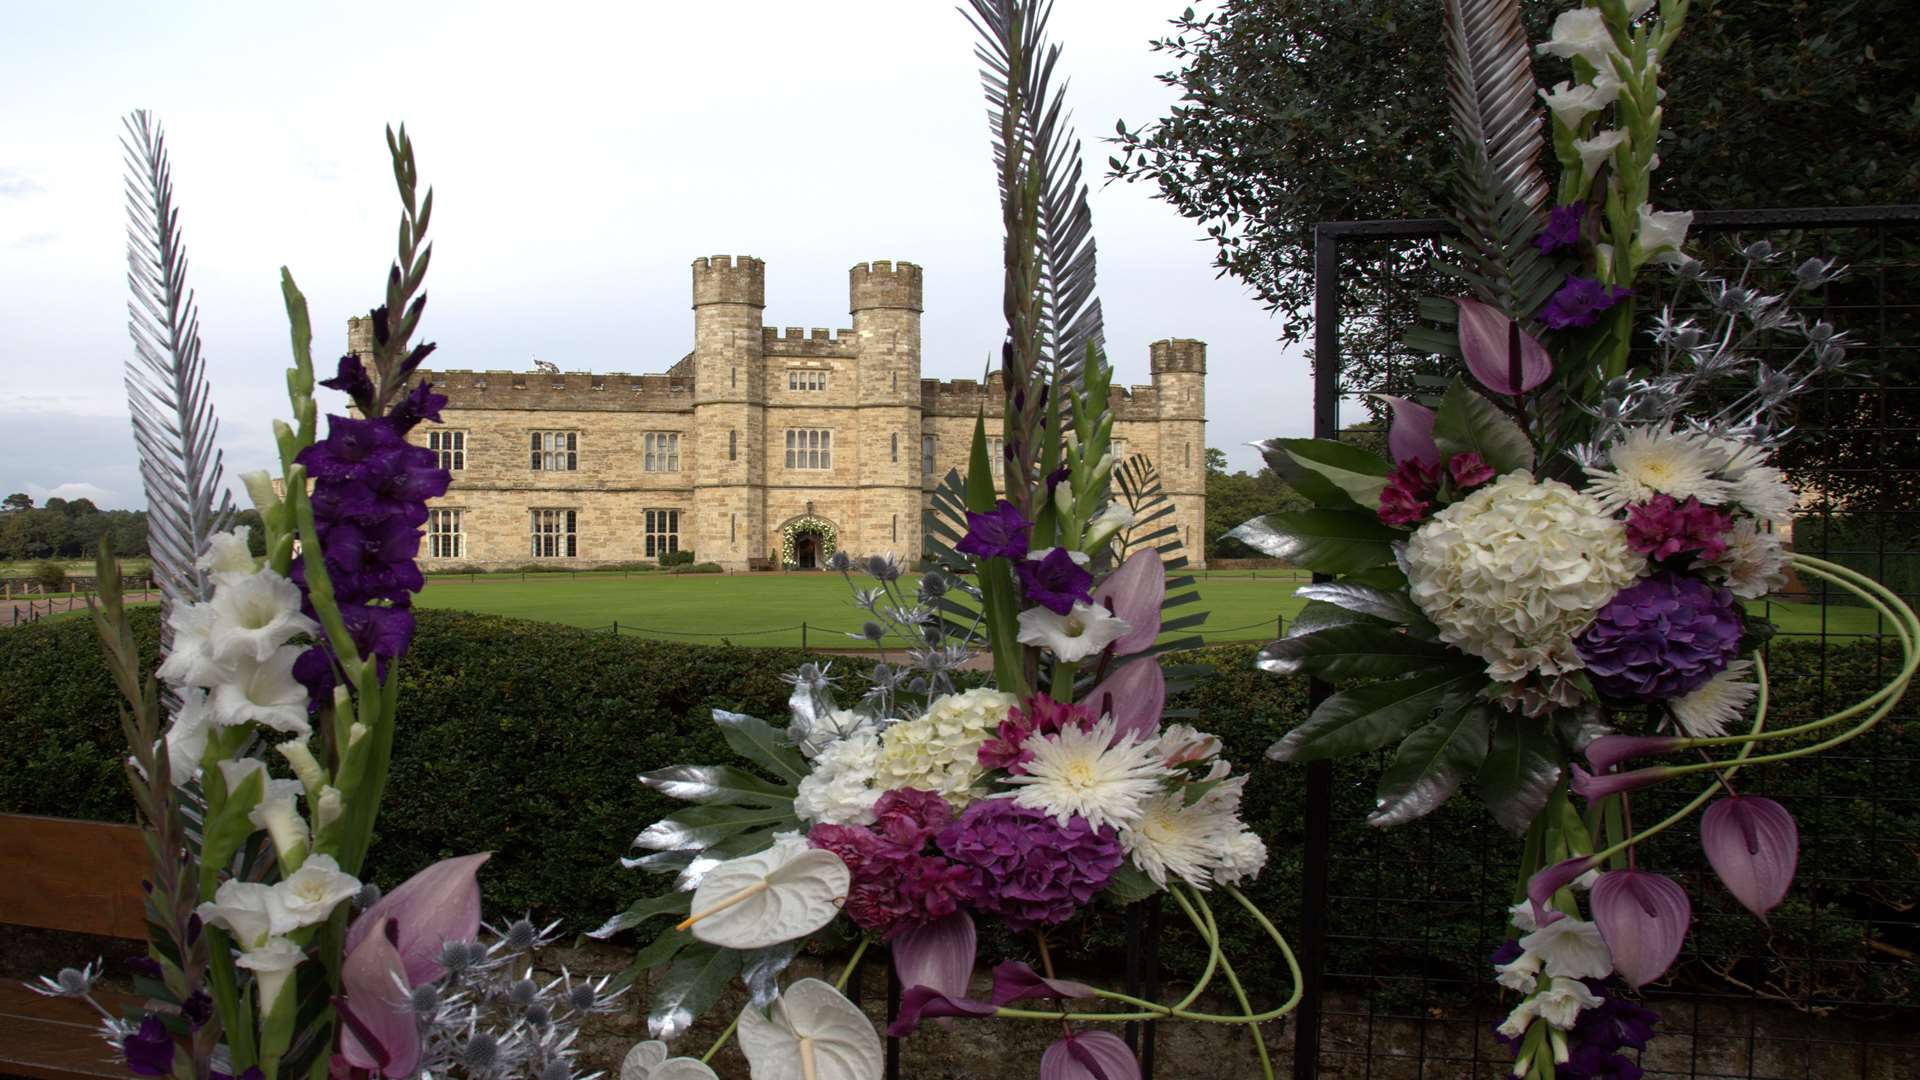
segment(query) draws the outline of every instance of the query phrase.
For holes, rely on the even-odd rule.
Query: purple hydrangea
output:
[[[1576,245],[1580,239],[1587,208],[1585,202],[1577,202],[1553,208],[1550,212],[1548,224],[1535,239],[1536,246],[1541,253],[1548,254]]]
[[[1000,916],[1014,932],[1064,922],[1085,908],[1110,879],[1125,858],[1115,833],[1109,828],[1094,829],[1077,815],[1063,828],[1044,810],[1019,806],[1009,799],[987,799],[974,802],[935,839],[948,858],[968,871],[959,884],[973,910]]]
[[[1029,602],[1045,607],[1057,614],[1065,615],[1071,612],[1075,603],[1092,604],[1092,574],[1077,563],[1065,548],[1055,547],[1041,559],[1021,558],[1014,564],[1024,595]]]
[[[157,1015],[147,1014],[138,1029],[125,1035],[121,1044],[128,1070],[138,1076],[169,1076],[172,1072],[175,1046],[172,1035]]]
[[[1024,558],[1028,550],[1030,523],[1008,500],[1000,499],[993,511],[986,513],[967,512],[968,533],[955,547],[956,551],[983,559],[997,557],[1019,560]]]
[[[1742,621],[1731,592],[1693,578],[1661,573],[1619,592],[1575,640],[1594,688],[1607,697],[1624,701],[1655,702],[1678,698],[1704,685],[1736,658],[1743,630]]]
[[[1597,321],[1601,312],[1631,296],[1631,290],[1624,287],[1604,285],[1597,281],[1576,276],[1570,276],[1539,313],[1539,319],[1552,329],[1563,329],[1588,326]]]

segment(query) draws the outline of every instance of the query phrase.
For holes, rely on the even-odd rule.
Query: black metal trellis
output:
[[[1715,883],[1697,872],[1684,880],[1697,905],[1694,938],[1683,956],[1695,985],[1648,995],[1665,1022],[1641,1063],[1650,1077],[1879,1078],[1919,1073],[1920,961],[1914,912],[1920,909],[1920,761],[1899,722],[1916,716],[1911,700],[1873,736],[1797,767],[1792,778],[1764,770],[1755,787],[1779,796],[1803,821],[1801,876],[1761,955],[1714,952],[1720,941],[1739,941],[1744,910],[1705,898]],[[1503,1076],[1508,1059],[1489,1031],[1504,1011],[1493,997],[1485,957],[1499,941],[1513,843],[1473,810],[1384,834],[1361,824],[1373,790],[1366,764],[1318,762],[1308,766],[1300,955],[1306,992],[1296,1019],[1294,1078]],[[1802,406],[1802,436],[1831,449],[1820,468],[1795,474],[1795,482],[1820,494],[1816,515],[1802,515],[1796,548],[1864,568],[1913,601],[1920,574],[1920,391],[1920,206],[1699,212],[1693,234],[1708,246],[1735,232],[1747,240],[1768,239],[1799,256],[1841,254],[1855,275],[1825,296],[1820,314],[1859,337],[1872,408],[1862,414],[1860,389],[1812,392]],[[1412,312],[1411,295],[1436,288],[1403,280],[1430,268],[1432,248],[1452,227],[1442,219],[1324,223],[1315,229],[1315,436],[1339,438],[1343,372],[1356,359],[1349,329],[1355,319],[1373,319],[1371,343],[1384,353],[1364,368],[1392,381],[1408,355],[1396,342]],[[1818,629],[1795,635],[1816,645],[1819,702],[1838,708],[1886,672],[1885,648],[1861,672],[1835,658],[1858,614],[1815,592]],[[1369,281],[1384,303],[1343,311],[1342,284],[1353,271]],[[1685,838],[1661,837],[1648,854],[1681,861]],[[1740,976],[1754,970],[1781,972],[1779,980],[1738,987]],[[1701,968],[1725,978],[1728,993],[1701,989]],[[1774,946],[1775,935],[1804,943],[1801,956]],[[1856,491],[1846,513],[1836,513],[1836,491]],[[1442,852],[1471,854],[1470,867],[1447,861]],[[1458,940],[1463,919],[1476,925],[1474,940]],[[1316,682],[1310,696],[1316,704],[1331,691]],[[1860,489],[1878,492],[1863,512]]]

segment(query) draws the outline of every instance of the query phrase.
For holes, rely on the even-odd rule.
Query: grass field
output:
[[[773,646],[799,646],[804,622],[807,644],[816,648],[858,647],[847,635],[858,631],[865,614],[852,605],[848,588],[840,576],[827,574],[692,575],[583,573],[579,575],[551,574],[436,577],[419,597],[418,606],[458,609],[603,629],[667,640]],[[1275,634],[1277,617],[1291,621],[1303,604],[1292,591],[1305,577],[1262,571],[1256,577],[1242,571],[1203,577],[1200,604],[1209,617],[1197,631],[1210,642],[1270,640]],[[1821,606],[1773,602],[1765,610],[1784,634],[1817,635],[1823,627]],[[1863,608],[1826,607],[1824,628],[1830,636],[1876,633],[1875,616]]]

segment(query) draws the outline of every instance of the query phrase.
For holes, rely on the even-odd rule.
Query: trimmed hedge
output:
[[[568,930],[584,930],[670,880],[621,869],[616,859],[643,826],[678,806],[639,785],[636,774],[671,764],[733,761],[708,714],[718,707],[780,720],[788,690],[778,677],[806,658],[802,652],[657,642],[493,616],[423,609],[401,696],[402,727],[369,876],[386,886],[432,859],[483,849],[497,852],[484,875],[489,910],[563,918]],[[1920,835],[1919,776],[1911,727],[1895,722],[1812,766],[1747,773],[1741,789],[1782,795],[1802,825],[1802,881],[1767,929],[1743,913],[1705,871],[1693,829],[1683,827],[1650,843],[1641,864],[1684,880],[1700,914],[1686,978],[1724,990],[1719,973],[1822,1001],[1915,1001],[1914,973],[1896,951],[1920,949],[1913,918],[1920,881],[1912,846]],[[1356,759],[1335,765],[1330,970],[1389,1006],[1457,1000],[1486,990],[1485,957],[1501,935],[1516,849],[1467,792],[1427,820],[1385,832],[1363,827],[1380,761]],[[116,699],[87,620],[74,618],[0,633],[0,811],[127,821],[133,810],[120,773]],[[1213,669],[1169,706],[1196,710],[1199,725],[1222,736],[1231,759],[1252,769],[1245,816],[1271,847],[1268,871],[1250,893],[1284,930],[1299,927],[1306,769],[1267,762],[1264,748],[1306,713],[1305,680],[1279,680],[1253,669],[1254,646],[1225,646],[1168,658]],[[1871,690],[1881,661],[1872,645],[1789,643],[1772,648],[1775,714],[1782,722],[1819,716]],[[1244,976],[1262,994],[1283,991],[1284,971],[1223,897],[1216,906]],[[1061,947],[1119,956],[1123,919],[1095,918]],[[1163,955],[1173,970],[1194,971],[1195,942],[1170,906]],[[1697,789],[1691,784],[1637,798],[1635,816],[1646,821]],[[133,613],[146,662],[153,664],[158,620],[151,608]]]

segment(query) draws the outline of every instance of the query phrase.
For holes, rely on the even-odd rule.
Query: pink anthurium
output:
[[[1158,737],[1166,695],[1164,675],[1158,662],[1152,658],[1141,658],[1123,665],[1089,692],[1083,704],[1098,715],[1111,715],[1115,720],[1115,739],[1130,735],[1140,742]]]
[[[389,916],[374,923],[348,951],[341,970],[342,997],[335,1000],[342,1019],[340,1059],[354,1068],[373,1070],[384,1076],[409,1076],[418,1068],[421,1049],[417,1024],[408,993],[400,981],[405,972],[404,960],[397,943],[398,933],[394,920]]]
[[[1390,455],[1396,467],[1409,460],[1416,460],[1427,466],[1437,468],[1440,463],[1440,453],[1433,434],[1436,414],[1434,410],[1406,398],[1387,395],[1379,395],[1392,409],[1387,445]]]
[[[1515,321],[1493,307],[1466,297],[1456,299],[1459,310],[1459,337],[1463,356],[1470,371],[1483,386],[1497,394],[1511,396],[1527,392],[1547,381],[1553,373],[1552,360],[1544,345],[1520,328]],[[1516,347],[1518,351],[1518,384],[1514,380]]]
[[[997,1006],[966,998],[976,956],[976,930],[971,916],[961,909],[943,918],[902,931],[889,942],[896,974],[903,989],[899,1013],[887,1030],[890,1037],[902,1037],[912,1033],[922,1020],[943,1017],[992,1015]]]
[[[1010,960],[1001,963],[994,969],[992,999],[995,1005],[1004,1005],[1014,1001],[1028,999],[1071,999],[1092,997],[1095,993],[1094,988],[1082,983],[1045,977],[1023,962]]]
[[[1107,577],[1095,594],[1095,603],[1108,607],[1116,617],[1129,623],[1129,631],[1110,645],[1116,656],[1132,655],[1151,647],[1160,632],[1162,603],[1165,592],[1165,569],[1157,550],[1147,547],[1136,551]]]
[[[1128,1046],[1119,1036],[1103,1031],[1070,1032],[1050,1045],[1041,1058],[1040,1080],[1140,1080],[1140,1068]]]
[[[1613,958],[1615,969],[1630,986],[1637,988],[1662,976],[1676,959],[1690,926],[1691,906],[1683,887],[1663,875],[1629,869],[1600,874],[1589,896],[1594,921]]]
[[[1618,734],[1602,736],[1586,746],[1585,755],[1595,773],[1604,773],[1624,760],[1666,753],[1685,745],[1686,741],[1676,736],[1635,736]]]
[[[361,914],[349,928],[346,946],[351,955],[383,919],[391,919],[397,932],[397,947],[404,964],[408,985],[415,986],[437,979],[446,972],[437,960],[446,941],[472,941],[479,929],[481,917],[477,872],[491,852],[444,859],[418,872]]]
[[[1564,917],[1564,913],[1551,906],[1554,894],[1593,868],[1595,862],[1589,855],[1564,860],[1537,872],[1528,880],[1527,891],[1536,925],[1546,926]]]
[[[1735,796],[1716,801],[1702,816],[1701,837],[1706,856],[1718,876],[1739,902],[1761,919],[1781,901],[1796,874],[1798,854],[1798,836],[1796,822],[1786,809],[1772,800],[1751,796]]]

